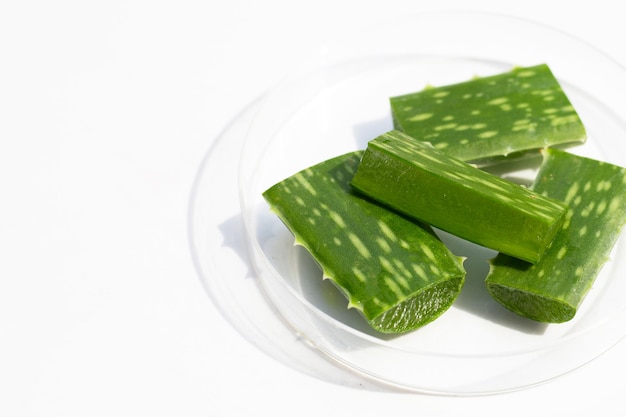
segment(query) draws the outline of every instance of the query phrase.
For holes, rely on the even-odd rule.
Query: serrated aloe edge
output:
[[[430,143],[416,141],[400,131],[390,131],[370,141],[358,169],[351,182],[357,190],[391,208],[433,226],[480,245],[511,255],[529,262],[535,262],[539,260],[563,223],[566,209],[563,203],[541,195],[526,188],[495,176],[437,150]]]
[[[547,65],[541,64],[528,67],[515,67],[510,71],[486,77],[477,77],[469,81],[436,87],[428,87],[421,91],[390,98],[394,127],[416,139],[430,142],[438,149],[456,158],[482,165],[489,165],[500,161],[507,157],[526,155],[548,146],[579,144],[586,141],[586,132],[583,124],[569,99]]]
[[[544,162],[532,187],[536,192],[565,202],[569,208],[563,226],[540,261],[533,265],[499,253],[491,262],[490,271],[486,279],[487,289],[496,300],[509,309],[522,316],[541,322],[559,323],[568,321],[573,318],[607,260],[626,220],[626,169],[618,166],[549,148],[545,153]]]
[[[463,259],[453,255],[439,239],[430,227],[410,220],[362,197],[351,189],[350,182],[360,162],[362,152],[358,151],[336,157],[299,172],[267,189],[263,194],[271,209],[295,236],[295,242],[305,247],[321,267],[323,278],[330,280],[346,295],[348,307],[358,309],[373,328],[382,333],[403,333],[419,328],[436,319],[452,305],[463,285],[465,274],[462,264]]]

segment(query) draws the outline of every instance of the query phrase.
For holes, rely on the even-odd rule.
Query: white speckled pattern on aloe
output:
[[[493,260],[490,272],[486,280],[487,288],[497,301],[518,314],[542,322],[564,322],[572,319],[606,261],[626,220],[626,169],[610,164],[552,149],[548,149],[542,166],[533,186],[535,191],[564,202],[570,207],[565,221],[553,243],[539,262],[535,266],[501,254]]]
[[[575,109],[546,64],[529,67],[517,67],[508,72],[441,87],[427,87],[423,91],[391,98],[390,101],[395,129],[400,130],[417,139],[430,142],[437,148],[459,159],[484,164],[496,162],[509,154],[523,154],[529,151],[556,145],[583,143],[586,139],[585,129]]]
[[[271,208],[296,237],[296,242],[306,248],[321,266],[324,278],[329,279],[339,287],[348,299],[348,306],[358,309],[374,329],[386,333],[402,333],[421,327],[437,318],[451,306],[461,290],[465,275],[461,259],[451,253],[428,226],[411,221],[368,200],[352,191],[349,184],[363,153],[359,151],[334,158],[302,171],[276,184],[262,194]]]
[[[398,131],[390,131],[370,141],[357,171],[351,182],[352,186],[366,195],[400,212],[460,237],[533,263],[539,260],[563,222],[566,208],[563,203],[543,196],[528,189],[495,176],[437,150],[430,143],[417,141]]]

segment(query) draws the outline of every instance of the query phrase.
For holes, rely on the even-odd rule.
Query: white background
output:
[[[599,0],[591,2],[522,1],[362,1],[321,0],[306,2],[280,0],[184,1],[60,1],[3,1],[0,6],[0,314],[0,416],[187,416],[292,415],[469,415],[625,415],[626,409],[620,378],[626,371],[626,340],[584,368],[544,385],[511,394],[466,398],[390,393],[363,386],[345,386],[316,378],[292,368],[264,353],[226,321],[202,286],[190,255],[187,226],[190,192],[199,166],[213,141],[244,108],[277,82],[307,48],[371,21],[428,10],[473,10],[505,13],[538,21],[580,37],[625,65],[623,14],[619,2]]]

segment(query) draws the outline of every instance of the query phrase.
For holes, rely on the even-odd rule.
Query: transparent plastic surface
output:
[[[626,141],[626,123],[613,109],[626,108],[626,72],[609,58],[582,41],[542,25],[499,15],[442,13],[415,16],[372,27],[349,38],[323,46],[267,95],[253,121],[241,153],[239,176],[240,200],[247,242],[255,272],[272,304],[294,332],[340,365],[383,384],[416,392],[456,395],[480,395],[517,390],[551,380],[594,359],[620,340],[626,332],[626,268],[623,262],[625,247],[620,240],[573,321],[561,324],[542,324],[518,317],[491,299],[483,285],[492,251],[440,233],[455,254],[468,257],[466,285],[455,304],[441,318],[419,330],[399,336],[382,335],[372,331],[356,311],[347,309],[347,300],[328,282],[322,280],[320,269],[304,249],[293,244],[293,236],[269,209],[261,194],[271,185],[305,168],[345,152],[365,148],[368,140],[392,128],[388,98],[422,89],[428,84],[441,85],[506,71],[515,65],[549,64],[587,127],[588,142],[569,151],[626,167],[623,145]],[[508,176],[515,181],[528,182],[537,168],[535,160],[520,164]]]
[[[255,100],[242,110],[213,142],[199,167],[190,196],[188,218],[190,251],[200,280],[214,305],[228,323],[249,343],[276,361],[303,373],[330,383],[376,391],[393,389],[337,366],[317,350],[312,348],[302,339],[294,337],[293,329],[287,326],[265,295],[249,259],[238,195],[238,160],[248,128],[259,106],[259,100]]]

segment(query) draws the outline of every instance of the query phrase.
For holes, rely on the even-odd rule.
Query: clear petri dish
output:
[[[337,365],[387,386],[415,392],[449,395],[483,395],[517,390],[543,383],[578,368],[605,352],[626,335],[626,295],[625,247],[621,238],[615,247],[612,259],[605,265],[575,318],[564,324],[542,324],[516,316],[491,299],[483,284],[493,252],[441,232],[441,236],[456,254],[468,257],[466,284],[454,305],[436,321],[414,332],[397,336],[376,334],[356,311],[347,309],[347,302],[331,283],[322,280],[321,270],[303,248],[294,245],[294,238],[261,197],[264,189],[303,169],[340,154],[366,147],[367,141],[392,128],[388,97],[422,89],[427,85],[443,85],[506,71],[517,65],[549,64],[587,127],[588,142],[569,151],[626,167],[626,158],[621,150],[626,140],[626,122],[613,109],[626,108],[626,71],[603,53],[575,37],[537,23],[501,15],[470,13],[436,13],[411,16],[376,25],[319,47],[266,95],[249,127],[239,160],[239,199],[251,264],[268,300],[293,332]],[[512,180],[530,180],[537,167],[528,162],[508,174]]]

